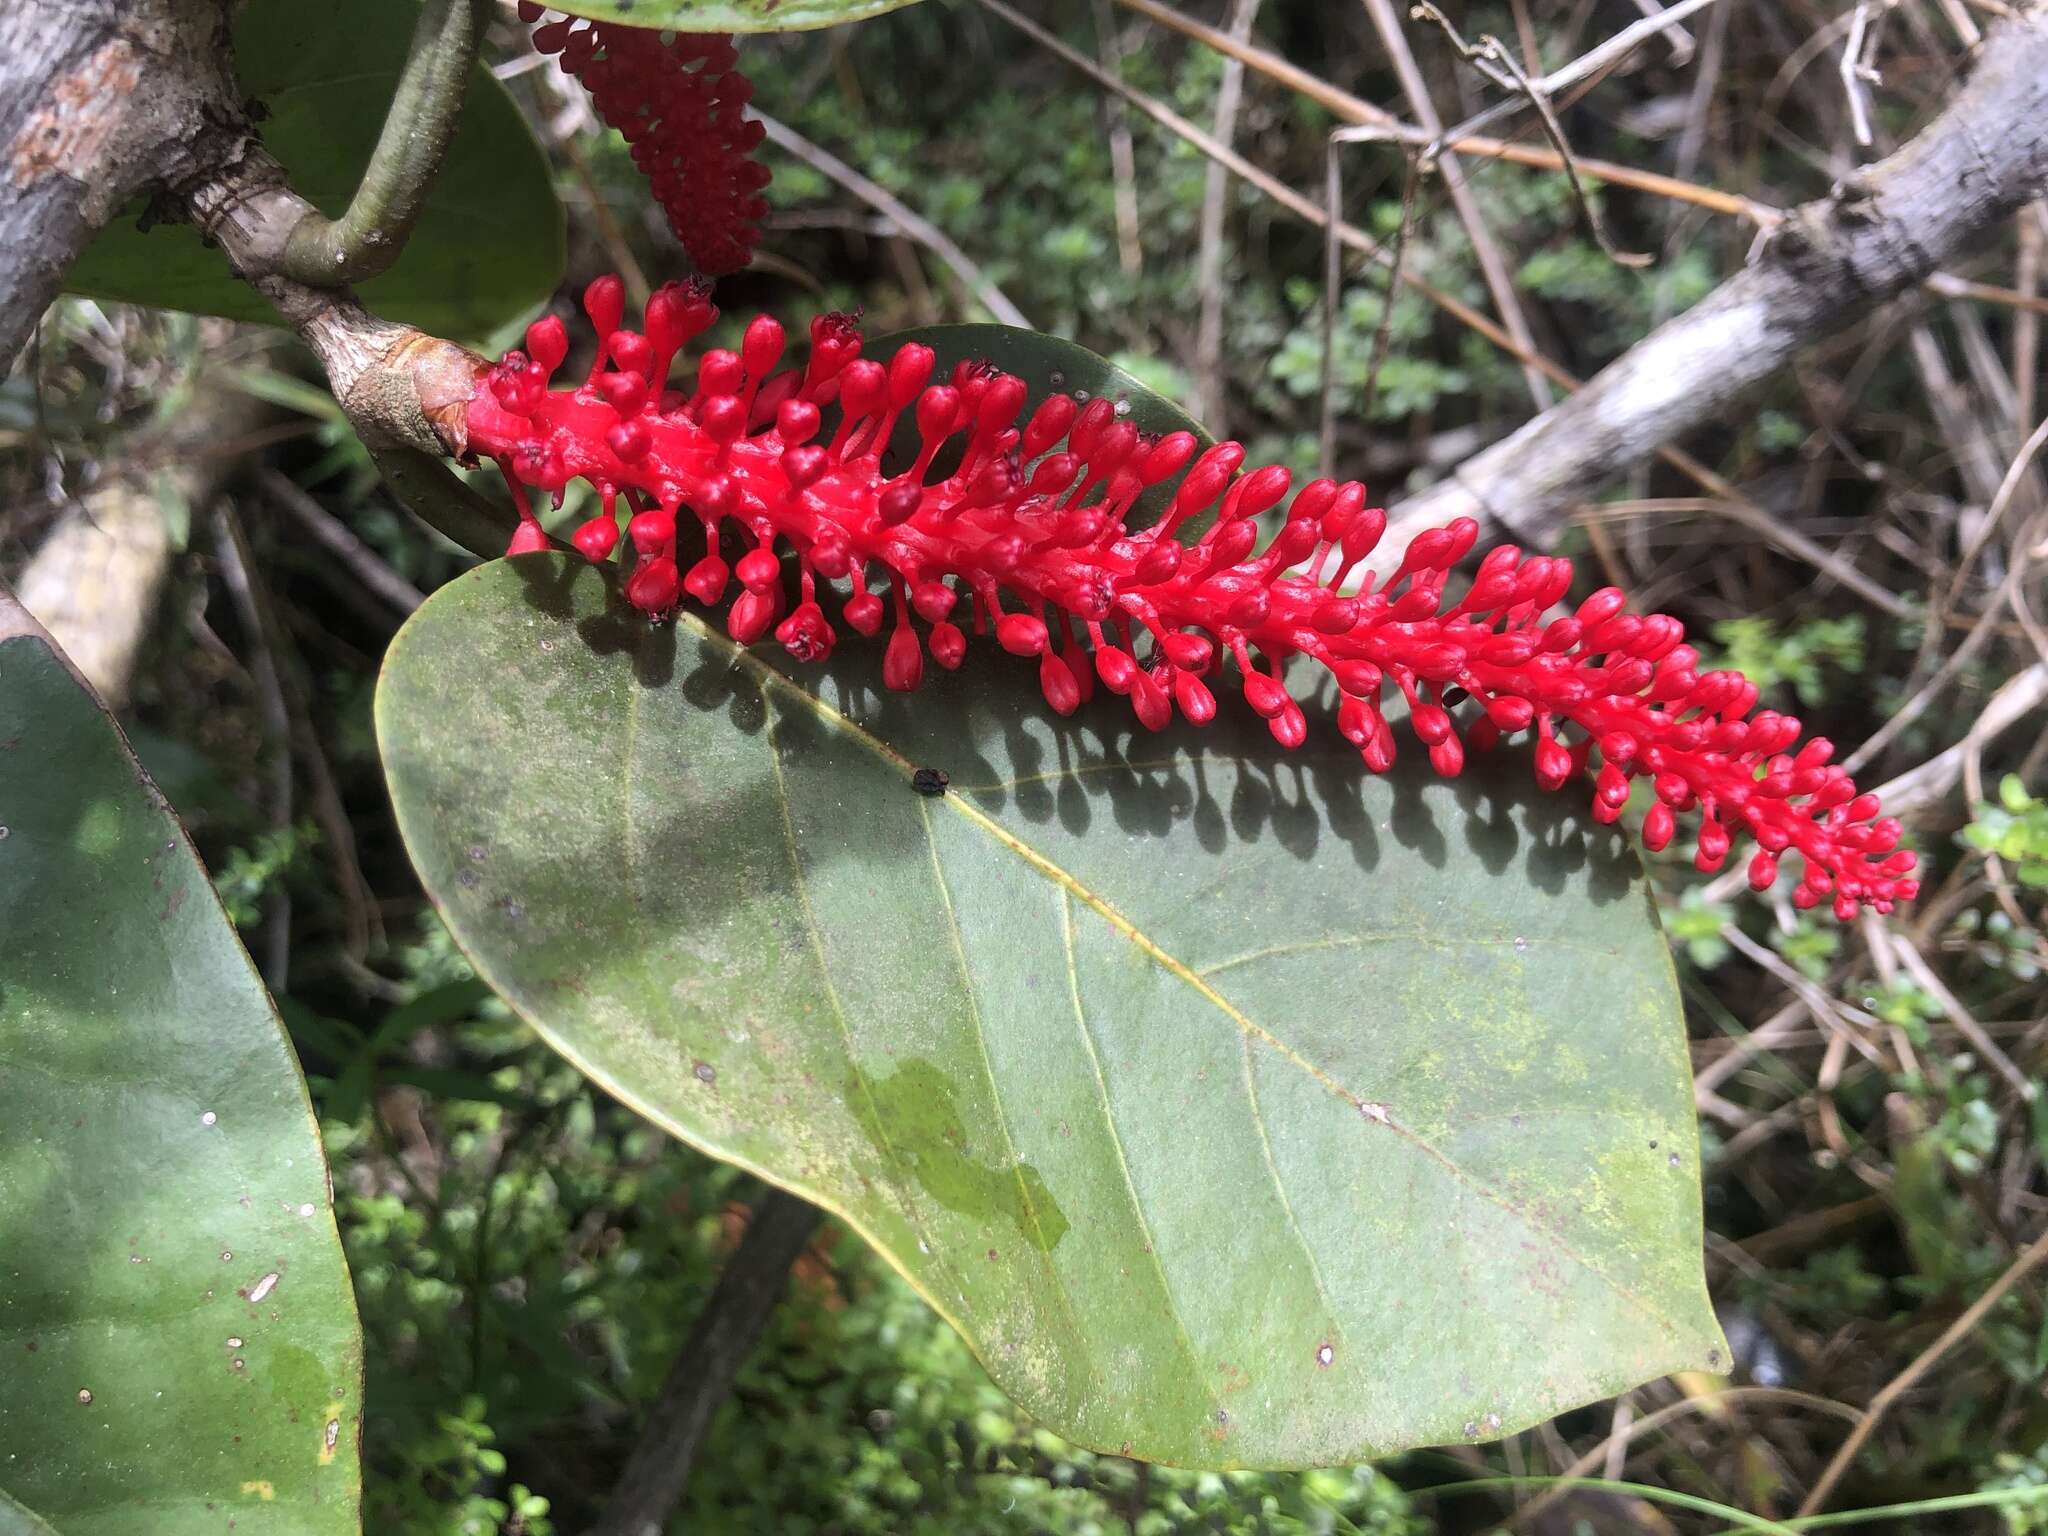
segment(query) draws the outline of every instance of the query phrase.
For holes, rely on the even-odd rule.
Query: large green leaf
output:
[[[378,734],[402,832],[427,889],[485,978],[592,1078],[682,1138],[816,1200],[853,1224],[966,1336],[998,1382],[1034,1414],[1080,1443],[1191,1466],[1342,1463],[1425,1442],[1491,1438],[1661,1373],[1726,1360],[1703,1285],[1696,1134],[1674,978],[1637,860],[1619,836],[1582,822],[1576,803],[1534,795],[1517,753],[1438,782],[1412,750],[1392,778],[1371,779],[1332,728],[1290,756],[1237,704],[1208,729],[1145,734],[1113,698],[1062,721],[1040,705],[1031,669],[978,642],[966,667],[905,698],[878,690],[875,646],[849,640],[824,670],[737,648],[691,616],[653,627],[624,608],[609,570],[545,555],[483,565],[436,593],[394,641],[377,696]],[[919,765],[951,774],[942,799],[913,792]]]
[[[280,1024],[187,839],[113,724],[40,637],[0,638],[0,1161],[0,1491],[0,1532],[37,1531],[22,1506],[68,1536],[340,1536],[357,1531],[361,1342],[319,1142],[302,1079]]]
[[[471,80],[461,124],[405,252],[392,270],[358,288],[366,303],[380,315],[457,338],[480,338],[546,300],[560,279],[567,258],[564,222],[546,159],[508,94],[480,64]],[[255,0],[235,18],[234,45],[238,80],[246,94],[264,106],[263,141],[286,167],[293,188],[333,217],[345,210],[375,144],[418,16],[417,0],[348,0],[342,4],[306,4],[301,0]],[[70,289],[90,296],[271,324],[279,318],[266,300],[232,274],[224,257],[186,224],[139,229],[137,209],[104,231],[66,276]]]
[[[634,25],[703,33],[770,33],[813,29],[861,20],[910,5],[916,0],[550,0],[551,10]]]
[[[876,338],[864,346],[862,355],[886,363],[905,343],[918,342],[931,347],[936,355],[933,379],[944,382],[960,362],[988,362],[1027,381],[1034,404],[1050,393],[1068,393],[1085,402],[1106,397],[1143,433],[1154,437],[1185,430],[1193,434],[1204,449],[1215,439],[1192,415],[1121,368],[1079,344],[1025,328],[989,323],[964,323],[913,328]],[[895,474],[913,462],[920,442],[914,415],[906,412],[898,421],[883,470]],[[1175,476],[1140,495],[1125,520],[1132,527],[1146,526],[1164,511],[1181,477]],[[1190,540],[1214,519],[1205,516],[1188,521],[1179,533]],[[957,464],[958,446],[936,461],[931,478]]]

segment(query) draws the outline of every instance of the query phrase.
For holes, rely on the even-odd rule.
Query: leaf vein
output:
[[[956,908],[942,866],[928,803],[920,798],[918,806],[937,887],[960,972],[961,982],[997,1121],[1023,1208],[1029,1215],[1045,1265],[1080,1350],[1091,1381],[1100,1387],[1101,1377],[1064,1277],[1053,1259],[1042,1218],[1024,1177],[1021,1159],[1009,1123],[988,1045],[980,1004],[967,958]]]
[[[1063,887],[1059,889],[1061,924],[1067,971],[1078,1030],[1093,1071],[1107,1129],[1145,1248],[1157,1276],[1166,1309],[1193,1374],[1215,1409],[1222,1413],[1220,1398],[1204,1370],[1175,1297],[1136,1187],[1110,1100],[1102,1064],[1088,1023],[1080,985],[1070,893]]]
[[[1369,1102],[1256,1022],[1069,871],[1011,831],[964,795],[948,794],[942,803],[983,828],[992,838],[1082,902],[1246,1032],[1342,1100],[1359,1108]],[[1630,1307],[1673,1334],[1684,1332],[1676,1321],[1575,1250],[1559,1233],[1453,1159],[1419,1133],[1389,1117],[1382,1123],[1426,1154],[1459,1183],[1545,1236],[1562,1256],[1598,1279]],[[738,661],[754,671],[764,692],[772,685],[786,690],[830,728],[840,730],[909,777],[915,767],[902,754],[750,651],[738,650]],[[721,644],[731,644],[693,616],[684,621]]]

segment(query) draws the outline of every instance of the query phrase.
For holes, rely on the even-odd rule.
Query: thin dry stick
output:
[[[2030,560],[2016,557],[2007,575],[1979,620],[1926,683],[1853,753],[1842,764],[1851,773],[1871,760],[1925,711],[1996,631],[1995,620],[2013,601],[2029,569]],[[2040,518],[2020,540],[2023,550],[2032,545],[2038,536]]]
[[[1560,68],[1524,82],[1525,87],[1549,97],[1617,63],[1641,44],[1676,20],[1713,4],[1715,0],[1684,0],[1662,13],[1647,10],[1645,19],[1622,29]],[[1513,111],[1521,102],[1512,97],[1487,107],[1452,130],[1451,138],[1466,137]],[[1415,15],[1435,7],[1415,6]],[[1448,28],[1449,24],[1440,14],[1435,19]]]
[[[1134,146],[1126,113],[1121,104],[1105,104],[1110,148],[1120,267],[1128,277],[1141,274],[1143,261],[1140,237]],[[1108,0],[1093,0],[1093,18],[1103,65],[1111,74],[1122,75],[1122,48]]]
[[[1867,44],[1874,44],[1875,38],[1870,28],[1871,0],[1859,0],[1852,17],[1839,68],[1843,88],[1850,110],[1852,130],[1858,145],[1868,147],[1873,143],[1868,85],[1878,78],[1866,55]]]
[[[404,615],[409,615],[425,601],[425,595],[298,485],[273,469],[264,469],[258,479],[273,503],[296,522],[298,527],[350,571],[365,588]]]
[[[1506,264],[1494,240],[1454,153],[1442,152],[1436,163],[1452,205],[1466,231],[1493,304],[1507,330],[1524,353],[1533,354],[1537,349]],[[1432,136],[1432,154],[1442,138],[1442,124],[1390,0],[1363,0],[1364,6],[1386,50],[1417,125]],[[1532,401],[1540,412],[1554,400],[1550,384],[1541,371],[1524,361],[1523,372]]]
[[[1695,1094],[1711,1093],[1732,1076],[1753,1056],[1775,1048],[1798,1031],[1809,1016],[1807,1005],[1796,997],[1749,1033],[1733,1041],[1726,1052],[1698,1069],[1694,1076]]]
[[[1666,516],[1683,513],[1711,513],[1740,523],[1770,544],[1814,567],[1878,608],[1902,620],[1918,617],[1918,609],[1779,517],[1738,495],[1714,497],[1673,497],[1604,504],[1579,520],[1583,522],[1594,516],[1604,520],[1644,513]]]
[[[1437,136],[1398,121],[1386,111],[1251,43],[1239,44],[1220,31],[1188,17],[1157,0],[1117,0],[1121,4],[1169,28],[1244,62],[1249,68],[1317,102],[1344,123],[1389,126],[1403,142],[1426,146]],[[1584,158],[1577,162],[1582,173],[1591,178],[1668,199],[1692,204],[1768,227],[1782,219],[1781,211],[1751,199],[1608,161]],[[1456,153],[1506,161],[1538,169],[1562,170],[1560,158],[1550,148],[1479,136],[1451,140],[1448,147]]]
[[[1667,22],[1663,30],[1671,49],[1671,62],[1676,67],[1683,67],[1691,61],[1695,45],[1691,34],[1682,26],[1668,20],[1669,13],[1663,11],[1656,0],[1633,0],[1636,7],[1645,17],[1665,17]]]
[[[1895,960],[1911,973],[1921,988],[1935,998],[1952,1024],[1999,1074],[2011,1084],[2023,1102],[2030,1102],[2038,1095],[2036,1086],[2003,1051],[1929,966],[1917,948],[1904,934],[1885,930],[1883,938]]]
[[[2044,240],[2044,211],[2048,211],[2048,204],[2038,203],[2022,211],[2018,221],[2017,250],[2014,285],[2024,306],[2014,319],[2011,349],[2016,422],[2032,419],[2036,408],[2040,351],[2040,314],[2048,313],[2048,302],[2038,295]]]
[[[2010,1289],[2048,1257],[2048,1233],[2043,1234],[2018,1256],[2005,1272],[1899,1375],[1891,1380],[1872,1400],[1866,1414],[1831,1460],[1817,1483],[1799,1507],[1798,1516],[1802,1518],[1818,1512],[1890,1408],[1956,1344],[1974,1330]]]
[[[1224,290],[1225,220],[1229,181],[1228,172],[1220,162],[1211,160],[1206,170],[1200,227],[1197,278],[1199,313],[1196,352],[1197,417],[1218,437],[1227,436],[1226,397],[1222,371]],[[1226,56],[1217,91],[1212,133],[1218,142],[1228,146],[1233,140],[1241,100],[1245,69],[1242,61]],[[1262,0],[1235,0],[1230,16],[1229,35],[1241,41],[1250,37]],[[1332,202],[1332,216],[1339,211]]]
[[[1401,295],[1407,245],[1412,234],[1416,205],[1425,163],[1424,155],[1410,152],[1408,156],[1399,221],[1392,249],[1388,283],[1378,324],[1375,329],[1359,411],[1360,419],[1369,422],[1376,397],[1380,375],[1389,354],[1395,307]],[[1326,398],[1323,429],[1327,441],[1334,443],[1334,425],[1328,418],[1328,403]],[[1326,475],[1331,472],[1327,461],[1323,470]]]
[[[1943,612],[1952,611],[1970,568],[1989,541],[2015,498],[2015,494],[2032,460],[2048,440],[2048,417],[2044,417],[2028,437],[1998,486],[1985,517],[1961,555],[1942,604]]]
[[[1335,387],[1335,351],[1342,273],[1340,230],[1343,196],[1341,144],[1392,141],[1388,131],[1372,124],[1332,130],[1326,143],[1324,275],[1320,369],[1318,455],[1319,474],[1330,477],[1334,471],[1336,436]],[[1399,229],[1389,260],[1389,286],[1380,326],[1376,328],[1372,364],[1367,378],[1367,408],[1360,411],[1361,419],[1369,417],[1369,403],[1379,374],[1379,334],[1389,326],[1403,271],[1403,259],[1419,172],[1419,151],[1407,151],[1407,171]]]
[[[1426,1],[1414,6],[1413,15],[1434,22],[1446,35],[1456,52],[1502,89],[1518,95],[1534,109],[1545,134],[1559,156],[1574,203],[1604,254],[1621,266],[1646,267],[1652,258],[1645,254],[1622,252],[1613,242],[1583,186],[1572,151],[1547,96],[1525,75],[1500,40],[1485,34],[1477,45],[1467,44],[1439,7]]]
[[[290,718],[280,677],[250,573],[255,560],[231,507],[224,502],[216,511],[215,546],[218,565],[248,646],[247,669],[257,691],[259,708],[271,751],[269,763],[270,821],[273,832],[283,837],[294,823],[294,781]],[[286,882],[276,881],[267,895],[262,970],[264,981],[273,994],[283,994],[288,984],[291,947],[291,897]]]
[[[1030,322],[981,268],[945,233],[907,207],[892,194],[816,144],[756,109],[752,115],[763,124],[768,140],[809,165],[896,223],[903,232],[938,256],[1001,323],[1028,328]]]
[[[1334,221],[1322,207],[1256,166],[1159,101],[1116,78],[1001,0],[976,0],[982,6],[1103,87],[1123,95],[1149,117],[1222,164],[1303,221],[1321,230]],[[1824,565],[1828,554],[1746,500],[1733,484],[1680,449],[1666,444],[1656,450],[1657,457],[1718,498],[1726,515],[1738,518],[1785,548]],[[1405,279],[1406,285],[1510,355],[1541,368],[1549,379],[1570,391],[1582,387],[1579,378],[1541,355],[1525,352],[1495,321],[1411,273]],[[1836,578],[1882,609],[1904,617],[1912,611],[1908,605],[1861,574],[1837,562]],[[1358,226],[1335,219],[1338,240],[1385,266],[1391,263],[1390,253]],[[1416,141],[1406,132],[1389,135],[1403,142]]]
[[[1816,1022],[1874,1064],[1883,1065],[1882,1054],[1849,1025],[1834,1002],[1823,989],[1808,980],[1780,957],[1758,944],[1733,923],[1722,925],[1719,936],[1732,948],[1773,976],[1801,999]]]
[[[2037,663],[2012,677],[1992,695],[1963,741],[1957,743],[1881,785],[1874,792],[1894,815],[1903,816],[1945,798],[1961,778],[1968,751],[1986,744],[2048,704],[2048,661]]]
[[[2014,368],[2017,392],[2023,387],[2030,395],[2035,382],[2032,367],[2032,355],[2023,356],[2021,348],[2021,326],[2032,327],[2038,348],[2038,316],[2048,315],[2048,298],[2033,290],[2032,280],[2023,276],[2017,280],[2018,286],[2010,288],[1973,281],[1950,273],[1939,271],[1929,276],[1924,285],[1929,292],[1946,298],[1966,300],[2015,309]],[[2021,237],[2019,270],[2025,274],[2028,242],[2024,232]],[[2032,220],[2022,220],[2022,231],[2039,228]],[[2018,412],[2022,421],[2031,415],[2031,409]],[[2020,371],[2022,360],[2031,364],[2023,375]]]
[[[1141,111],[1311,226],[1323,229],[1332,221],[1322,207],[1255,165],[1166,105],[1102,71],[1098,65],[1001,0],[978,0],[976,2],[1103,87],[1122,95]],[[1444,311],[1519,361],[1533,361],[1554,381],[1570,389],[1579,382],[1565,370],[1539,356],[1525,353],[1495,321],[1441,290],[1412,277],[1408,284]],[[1340,219],[1336,225],[1340,242],[1384,265],[1390,263],[1389,253],[1365,231]],[[1396,135],[1408,143],[1413,136]]]

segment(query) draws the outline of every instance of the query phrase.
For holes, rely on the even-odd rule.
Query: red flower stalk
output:
[[[619,543],[619,514],[638,558],[624,592],[646,614],[665,616],[684,593],[709,606],[739,579],[726,627],[740,645],[773,634],[800,661],[822,660],[838,636],[819,599],[823,583],[848,584],[840,618],[863,636],[892,623],[881,672],[890,689],[915,689],[930,657],[956,668],[968,641],[955,615],[966,596],[975,631],[1038,663],[1041,690],[1057,713],[1071,714],[1100,681],[1157,731],[1177,712],[1202,725],[1218,710],[1214,686],[1230,673],[1282,746],[1299,747],[1309,727],[1286,676],[1296,656],[1328,670],[1340,690],[1335,726],[1376,773],[1392,765],[1397,741],[1382,704],[1397,691],[1437,773],[1458,774],[1468,751],[1533,731],[1536,778],[1547,789],[1593,767],[1595,820],[1617,821],[1639,776],[1655,789],[1642,834],[1653,851],[1672,841],[1675,812],[1700,812],[1696,867],[1719,870],[1738,832],[1754,838],[1750,883],[1768,888],[1787,849],[1804,857],[1794,903],[1808,909],[1827,897],[1845,921],[1866,901],[1882,912],[1918,890],[1897,824],[1837,766],[1825,739],[1795,747],[1799,721],[1755,706],[1759,690],[1736,671],[1702,672],[1676,618],[1628,615],[1619,589],[1601,589],[1564,616],[1545,618],[1572,585],[1570,561],[1495,548],[1455,600],[1445,587],[1479,531],[1468,518],[1422,534],[1383,578],[1362,567],[1386,526],[1360,483],[1316,480],[1295,493],[1278,532],[1260,548],[1259,518],[1287,495],[1289,471],[1275,466],[1240,475],[1244,448],[1227,442],[1200,454],[1186,431],[1148,440],[1107,401],[1051,395],[1029,410],[1023,380],[974,364],[933,383],[934,352],[908,343],[885,364],[860,358],[861,334],[843,314],[815,319],[808,363],[779,371],[785,331],[766,315],[748,325],[740,351],[708,350],[682,388],[667,385],[674,358],[717,317],[705,285],[666,285],[648,304],[644,333],[622,329],[623,286],[607,276],[585,294],[601,347],[586,381],[550,390],[568,348],[563,322],[551,316],[529,329],[528,346],[483,373],[467,417],[471,447],[500,464],[523,514],[511,554],[547,547],[526,488],[559,496],[572,478],[593,483],[605,509],[573,535],[589,560],[605,560]],[[879,455],[906,412],[922,446],[907,472],[885,477]],[[1166,513],[1149,528],[1126,525],[1135,498],[1186,469]],[[964,453],[952,474],[927,484],[928,466],[955,439]],[[728,523],[754,546],[729,569],[719,547]],[[1190,545],[1174,531],[1220,501],[1217,521]],[[796,554],[800,598],[789,605],[780,549]],[[684,569],[678,524],[700,527]],[[824,437],[820,407],[837,401],[840,422]],[[1462,728],[1452,714],[1463,694],[1479,706]]]
[[[675,233],[701,271],[718,276],[747,266],[767,204],[757,195],[770,179],[769,168],[750,157],[766,133],[762,124],[742,117],[753,86],[736,68],[734,39],[723,35],[664,34],[654,29],[572,18],[540,24],[532,36],[539,53],[558,56],[562,69],[583,82],[601,119],[625,138]],[[542,20],[545,7],[522,0],[517,13],[528,24]]]

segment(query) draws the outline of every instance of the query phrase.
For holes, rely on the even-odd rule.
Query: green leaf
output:
[[[1204,450],[1215,440],[1187,411],[1114,364],[1076,343],[1025,328],[979,323],[928,326],[892,333],[865,344],[861,355],[885,363],[906,343],[918,342],[933,348],[937,359],[932,378],[943,383],[960,362],[987,362],[1026,381],[1034,404],[1055,391],[1074,394],[1086,401],[1105,397],[1118,404],[1120,415],[1150,437],[1183,430],[1193,433]],[[899,418],[883,468],[889,474],[910,467],[920,444],[913,412]],[[1141,494],[1126,520],[1131,527],[1145,527],[1164,511],[1181,477],[1177,475]],[[1213,522],[1213,515],[1205,514],[1183,525],[1179,536],[1190,541]],[[942,454],[936,469],[950,468]],[[960,448],[953,447],[952,458],[957,463]]]
[[[475,339],[524,314],[551,295],[567,263],[564,221],[545,158],[506,90],[479,64],[471,82],[460,127],[405,252],[391,271],[358,286],[365,303],[378,314],[446,336]],[[377,139],[419,13],[415,0],[348,0],[348,4],[306,5],[297,0],[260,0],[243,8],[233,27],[238,83],[269,112],[260,126],[265,144],[287,169],[292,187],[332,217],[344,212]],[[273,324],[280,318],[263,297],[232,274],[224,257],[186,224],[139,230],[136,207],[103,231],[66,276],[70,290],[90,296]]]
[[[1490,1439],[1669,1371],[1728,1362],[1702,1281],[1698,1150],[1676,984],[1638,860],[1620,836],[1585,823],[1578,800],[1536,795],[1526,760],[1510,750],[1440,782],[1411,746],[1393,777],[1374,780],[1328,724],[1291,755],[1235,700],[1209,729],[1143,733],[1120,700],[1101,699],[1064,722],[1041,705],[1030,670],[984,642],[907,698],[877,688],[877,647],[850,640],[824,670],[737,648],[691,616],[653,627],[624,607],[612,570],[546,555],[482,565],[436,593],[393,642],[376,699],[380,745],[402,832],[426,888],[480,973],[562,1053],[627,1103],[691,1143],[817,1201],[859,1230],[963,1333],[1000,1385],[1051,1428],[1088,1446],[1205,1468],[1350,1463],[1426,1442]],[[943,798],[913,792],[919,765],[951,774]]]
[[[68,1536],[212,1536],[232,1525],[250,1536],[341,1536],[358,1531],[362,1343],[305,1086],[277,1017],[181,829],[115,727],[42,639],[18,634],[0,650],[0,1128],[0,1485]]]
[[[566,0],[551,4],[551,10],[642,27],[674,28],[699,33],[770,33],[813,29],[860,20],[902,8],[916,0]]]
[[[2008,773],[2001,778],[1999,792],[2001,804],[2009,812],[2015,815],[2023,815],[2033,809],[2035,803],[2027,791],[2024,782],[2018,775]]]

